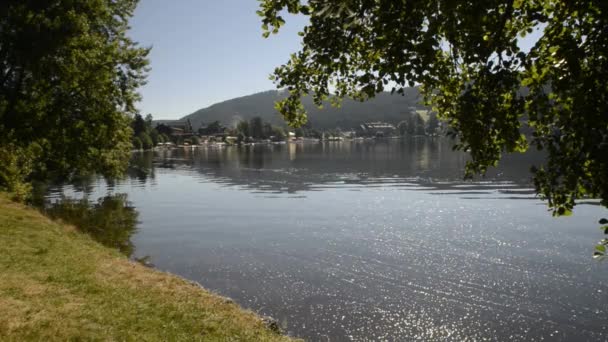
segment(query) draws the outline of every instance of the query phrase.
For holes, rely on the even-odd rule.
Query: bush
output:
[[[34,168],[34,162],[37,152],[41,148],[37,145],[30,145],[27,149],[21,148],[11,144],[4,146],[0,146],[0,189],[8,192],[13,199],[19,201],[23,201],[31,196],[32,186],[28,179],[32,175]]]
[[[142,149],[142,142],[140,138],[138,137],[134,137],[133,140],[133,148],[138,150]]]
[[[296,138],[299,138],[304,136],[304,130],[300,127],[299,127],[295,129],[295,134]]]
[[[153,129],[151,129],[149,135],[152,141],[153,145],[154,146],[155,146],[160,142],[161,138],[161,137],[157,130]]]
[[[142,148],[146,150],[154,147],[153,141],[152,140],[148,134],[144,132],[143,132],[138,135],[142,145]]]
[[[281,127],[273,126],[272,129],[272,133],[275,139],[275,141],[283,141],[286,139],[286,135],[284,131]]]

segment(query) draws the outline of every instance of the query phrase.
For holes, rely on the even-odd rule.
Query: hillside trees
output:
[[[406,96],[391,96],[390,92],[385,92],[377,95],[369,101],[363,103],[349,98],[343,100],[340,107],[333,107],[328,99],[323,108],[316,107],[309,97],[302,98],[303,104],[307,111],[309,128],[320,130],[327,130],[339,127],[346,129],[353,129],[359,127],[362,123],[380,121],[395,124],[404,119],[403,111],[411,109],[420,110],[428,110],[420,102],[421,98],[417,86],[405,90]],[[201,109],[183,118],[189,119],[194,127],[199,127],[204,124],[218,120],[226,125],[230,125],[234,122],[249,120],[256,116],[260,116],[262,120],[273,125],[284,126],[285,122],[277,113],[274,107],[276,101],[285,98],[287,92],[277,91],[266,91],[242,97],[233,99]]]
[[[149,49],[142,48],[127,36],[128,22],[137,4],[137,0],[91,1],[33,1],[5,0],[0,3],[0,188],[14,193],[16,197],[23,198],[28,194],[31,181],[51,176],[68,176],[80,172],[95,171],[107,176],[115,176],[126,170],[131,144],[130,116],[138,113],[134,105],[139,97],[136,89],[144,83],[147,70]]]

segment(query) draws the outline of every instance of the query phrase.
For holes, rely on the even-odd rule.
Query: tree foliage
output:
[[[242,134],[245,137],[250,137],[249,122],[245,120],[242,120],[237,123],[236,129],[238,134]]]
[[[274,141],[283,141],[287,138],[286,135],[285,130],[281,127],[276,126],[272,126],[272,137],[274,137]]]
[[[159,131],[157,130],[162,126],[158,125],[156,128],[152,127],[153,122],[153,118],[151,114],[146,115],[145,119],[139,114],[135,114],[135,115],[131,123],[131,127],[133,131],[133,137],[132,141],[134,149],[142,149],[146,150],[151,149],[159,143],[160,141]],[[169,132],[171,131],[168,126]]]
[[[427,122],[427,128],[426,126],[427,134],[431,135],[436,134],[439,127],[439,121],[437,117],[437,113],[432,112],[429,114],[429,118]]]
[[[125,171],[131,147],[130,115],[136,114],[135,102],[139,99],[137,88],[145,82],[148,49],[140,47],[127,36],[128,22],[137,4],[137,0],[91,1],[35,1],[5,0],[0,3],[0,155],[18,156],[16,161],[0,160],[0,187],[11,191],[33,179],[45,177],[51,173],[65,175],[83,171],[97,171],[109,177]],[[16,163],[28,164],[26,168],[21,168],[17,174],[10,168]]]
[[[142,133],[146,133],[147,129],[146,124],[146,122],[140,114],[135,114],[132,124],[133,133],[136,137]]]
[[[568,214],[578,199],[586,196],[599,198],[608,207],[608,83],[604,82],[608,77],[608,2],[600,0],[577,1],[531,0],[450,1],[442,0],[339,0],[333,1],[261,0],[259,14],[262,18],[264,34],[276,33],[285,22],[281,15],[282,11],[308,16],[310,21],[301,33],[303,43],[301,51],[292,55],[286,64],[277,68],[272,76],[278,87],[286,88],[291,95],[277,103],[277,109],[293,127],[306,123],[306,115],[301,104],[301,96],[310,94],[318,105],[333,92],[338,97],[352,97],[365,101],[388,87],[399,94],[408,86],[420,84],[425,100],[452,129],[458,140],[457,148],[469,151],[472,159],[467,166],[467,175],[485,172],[489,166],[496,165],[504,153],[522,152],[531,146],[546,151],[547,159],[544,165],[532,170],[536,190],[548,203],[556,215]],[[520,49],[519,40],[539,29],[539,38],[529,51]],[[532,132],[529,136],[522,134],[523,129]]]
[[[151,128],[150,131],[149,135],[153,143],[153,146],[156,146],[158,143],[165,142],[160,140],[162,139],[160,134],[155,128]]]
[[[304,129],[303,131],[302,127],[296,127],[294,133],[296,138],[300,138],[304,136]]]
[[[132,140],[133,148],[137,150],[143,149],[143,143],[141,139],[139,137],[135,136]]]
[[[424,135],[425,133],[425,124],[424,120],[419,113],[412,113],[408,119],[407,122],[407,133],[411,135]]]
[[[225,131],[225,127],[219,122],[221,121],[215,121],[204,127],[199,128],[198,132],[202,135],[211,135],[219,133],[223,133]]]
[[[264,136],[264,127],[262,118],[258,116],[251,119],[249,126],[251,136],[256,139],[262,139]]]
[[[162,124],[158,124],[155,128],[155,130],[159,132],[159,134],[166,136],[170,136],[172,134],[172,130],[171,129],[168,125],[164,124],[160,123]]]
[[[154,144],[149,134],[145,132],[141,132],[138,137],[141,142],[142,146],[142,148],[146,150],[150,149],[154,147]]]

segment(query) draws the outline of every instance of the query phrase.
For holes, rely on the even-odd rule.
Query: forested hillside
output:
[[[304,98],[304,104],[309,113],[309,123],[314,127],[320,129],[330,129],[337,128],[348,129],[356,127],[363,122],[374,121],[385,121],[395,124],[408,118],[409,114],[412,110],[425,108],[421,103],[418,90],[415,88],[411,88],[406,91],[404,96],[396,94],[392,95],[387,92],[379,94],[373,99],[364,103],[349,99],[344,100],[341,107],[337,108],[327,104],[320,109],[314,105],[310,97]],[[273,90],[233,99],[204,108],[184,117],[190,119],[193,127],[197,128],[203,125],[217,120],[228,126],[232,125],[241,120],[248,120],[259,115],[264,120],[282,126],[284,122],[274,107],[275,101],[285,97],[285,93]]]

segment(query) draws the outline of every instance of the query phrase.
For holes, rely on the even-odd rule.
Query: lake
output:
[[[608,214],[593,200],[576,207],[572,217],[553,218],[543,202],[536,198],[529,182],[529,165],[538,161],[539,155],[508,156],[501,167],[472,182],[462,181],[466,155],[452,151],[450,140],[421,138],[417,139],[198,148],[135,153],[128,178],[110,182],[92,176],[74,184],[51,186],[48,197],[52,201],[62,196],[97,198],[124,193],[139,215],[137,229],[129,238],[133,246],[132,257],[146,258],[159,269],[185,277],[234,300],[242,306],[275,318],[289,334],[313,341],[506,340],[555,340],[584,341],[605,340],[608,335],[608,264],[591,259],[594,244],[602,238],[597,221]]]

